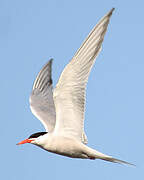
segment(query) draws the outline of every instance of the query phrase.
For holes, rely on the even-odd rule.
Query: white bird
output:
[[[47,132],[40,132],[33,134],[27,139],[21,141],[18,145],[26,143],[30,143],[39,146],[47,151],[73,158],[92,159],[100,159],[116,163],[121,163],[130,164],[130,163],[117,159],[97,151],[87,146],[87,137],[84,131],[84,122],[85,100],[85,96],[86,86],[88,79],[89,74],[94,63],[96,58],[100,52],[105,33],[106,33],[107,27],[114,8],[105,15],[93,29],[88,36],[76,53],[68,65],[64,69],[60,77],[55,89],[54,90],[52,86],[51,71],[52,59],[45,65],[39,73],[34,83],[32,91],[30,98],[30,107],[33,114],[41,121],[45,128]]]

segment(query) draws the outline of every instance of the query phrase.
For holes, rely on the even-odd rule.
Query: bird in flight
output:
[[[39,146],[47,151],[55,153],[61,155],[73,158],[89,159],[93,160],[96,159],[100,159],[116,163],[131,164],[127,162],[117,159],[105,154],[91,148],[86,145],[88,141],[86,135],[84,131],[84,119],[85,103],[86,85],[88,80],[89,74],[94,63],[96,58],[101,50],[102,43],[112,14],[114,10],[114,7],[106,14],[92,30],[88,36],[69,63],[64,69],[54,90],[52,86],[51,69],[52,63],[52,59],[44,66],[38,74],[34,83],[30,97],[30,107],[32,112],[41,122],[44,126],[47,132],[41,132],[35,133],[30,136],[26,139],[18,143],[18,145],[29,143]]]

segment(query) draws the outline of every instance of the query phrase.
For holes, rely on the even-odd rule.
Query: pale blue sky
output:
[[[55,179],[67,179],[71,180],[78,179],[94,179],[105,180],[103,179],[118,180],[126,179],[135,180],[144,178],[144,155],[144,143],[143,139],[144,135],[144,45],[144,2],[139,0],[135,1],[107,0],[98,1],[94,0],[75,0],[71,1],[61,0],[43,0],[39,1],[33,0],[27,0],[23,1],[15,0],[0,1],[0,73],[1,91],[0,95],[1,117],[0,136],[1,142],[0,179],[24,180]],[[16,146],[16,143],[26,138],[33,133],[44,130],[43,126],[32,114],[30,110],[28,101],[34,79],[41,68],[51,57],[54,58],[53,69],[53,80],[55,85],[62,70],[72,57],[90,31],[96,24],[101,17],[105,15],[112,7],[116,8],[112,16],[103,44],[103,49],[100,54],[90,75],[87,91],[87,100],[85,120],[85,130],[89,141],[88,145],[102,152],[123,160],[137,164],[136,168],[114,164],[98,160],[93,161],[87,160],[71,159],[53,154],[47,152],[35,146],[29,144],[21,146]]]

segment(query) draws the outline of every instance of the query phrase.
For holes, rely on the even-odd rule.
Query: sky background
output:
[[[0,80],[1,84],[0,89],[1,124],[0,129],[0,179],[23,180],[28,180],[53,179],[57,180],[92,179],[105,180],[103,179],[118,180],[126,179],[135,180],[144,178],[144,93],[144,9],[144,2],[139,0],[135,1],[109,0],[110,1],[103,0],[99,1],[95,0],[75,0],[71,1],[63,0],[43,0],[39,1],[35,0],[27,0],[23,1],[15,0],[0,0]],[[98,21],[102,17],[113,7],[116,8],[112,16],[104,41],[102,50],[91,72],[88,84],[87,91],[85,122],[85,130],[88,137],[88,144],[89,146],[114,157],[136,164],[136,168],[97,160],[93,161],[89,160],[70,159],[68,158],[49,153],[35,146],[28,144],[16,147],[16,143],[26,138],[33,133],[40,131],[44,131],[42,124],[32,114],[29,107],[29,96],[33,82],[37,74],[41,68],[50,58],[54,58],[53,65],[53,81],[55,85],[65,65],[67,64],[88,34]]]

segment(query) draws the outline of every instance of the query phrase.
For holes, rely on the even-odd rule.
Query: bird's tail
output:
[[[108,156],[104,156],[106,157],[102,157],[98,158],[106,161],[109,161],[114,163],[125,164],[135,166],[134,164],[121,160]]]
[[[124,164],[136,166],[134,164],[121,160],[117,159],[107,155],[95,150],[90,148],[89,151],[90,152],[91,150],[91,154],[88,155],[90,155],[89,158],[90,159],[99,159],[111,162],[115,163]]]

